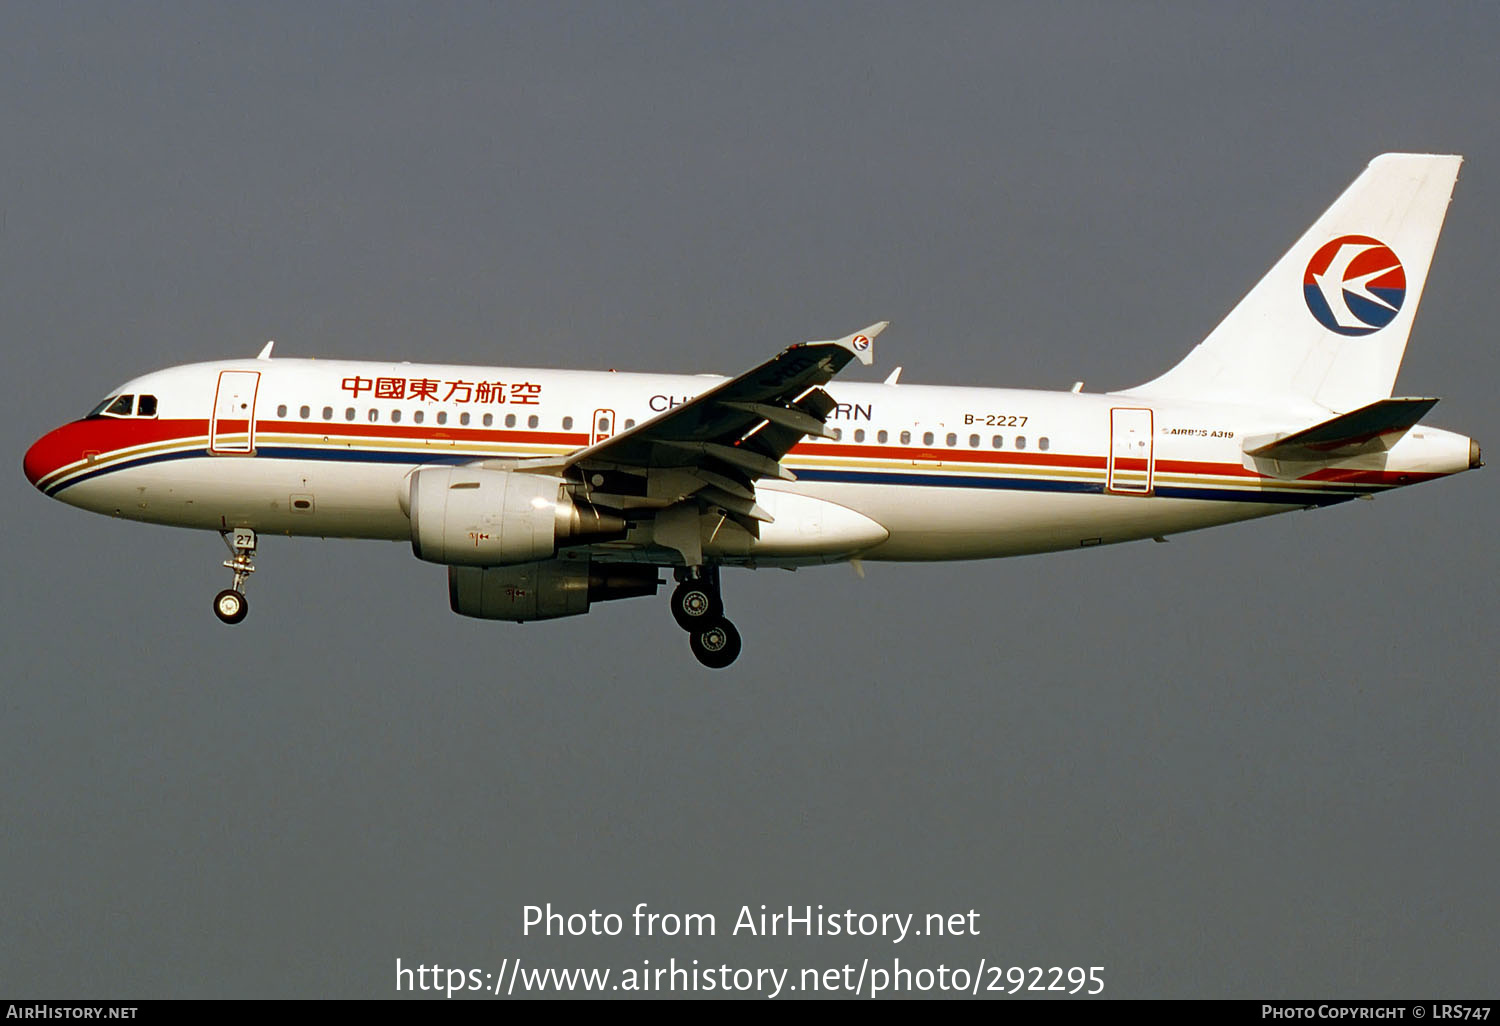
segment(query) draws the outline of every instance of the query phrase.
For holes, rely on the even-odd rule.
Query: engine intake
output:
[[[628,526],[622,517],[569,497],[560,478],[501,470],[459,467],[428,467],[411,474],[403,505],[410,519],[413,551],[418,558],[440,564],[486,567],[527,563],[550,559],[562,544],[578,545],[624,538]]]
[[[520,622],[556,618],[587,613],[591,603],[655,594],[660,583],[655,566],[628,564],[602,564],[588,561],[550,560],[518,566],[485,568],[466,566],[448,566],[451,609],[464,616]]]

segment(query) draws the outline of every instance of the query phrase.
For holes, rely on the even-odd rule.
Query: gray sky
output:
[[[904,364],[904,381],[1111,389],[1152,378],[1200,339],[1375,153],[1406,148],[1467,155],[1397,392],[1445,397],[1430,421],[1500,446],[1493,317],[1500,210],[1500,14],[1490,5],[1314,4],[6,4],[0,14],[0,310],[12,384],[0,421],[12,457],[0,616],[6,667],[0,740],[0,994],[12,996],[392,996],[395,960],[490,969],[517,955],[535,965],[636,967],[643,958],[818,968],[900,955],[905,965],[1102,965],[1111,996],[1474,996],[1494,993],[1498,921],[1495,473],[1492,469],[1366,502],[1150,543],[1001,562],[726,574],[726,601],[747,642],[733,672],[700,671],[660,599],[603,605],[586,618],[523,626],[467,621],[448,612],[443,572],[391,544],[272,539],[263,548],[244,625],[222,628],[208,602],[228,582],[218,537],[106,520],[42,498],[19,474],[24,446],[135,374],[176,363],[251,354],[273,336],[282,354],[734,373],[787,344],[892,318],[870,380]],[[908,912],[979,910],[981,937],[936,941],[756,940],[721,935],[743,903]],[[706,942],[522,938],[521,906],[549,901],[566,910],[716,912],[721,936]]]

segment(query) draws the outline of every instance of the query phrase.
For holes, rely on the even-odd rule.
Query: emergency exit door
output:
[[[1111,432],[1107,479],[1107,491],[1118,493],[1148,495],[1152,492],[1154,467],[1153,412],[1149,409],[1117,408],[1111,410]]]
[[[594,411],[591,427],[591,439],[590,444],[596,444],[614,435],[615,421],[615,411],[607,409],[599,409]]]
[[[219,376],[210,429],[209,451],[214,454],[248,454],[254,451],[254,426],[255,404],[260,372],[248,371],[222,371]]]

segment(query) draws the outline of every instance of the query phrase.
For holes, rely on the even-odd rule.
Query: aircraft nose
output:
[[[28,480],[38,488],[43,478],[65,465],[78,459],[82,454],[70,429],[71,425],[65,425],[42,436],[27,449],[23,461],[23,469]]]

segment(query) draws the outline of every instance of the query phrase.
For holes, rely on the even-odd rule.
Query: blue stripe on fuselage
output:
[[[365,449],[263,446],[252,456],[208,456],[206,449],[192,449],[151,455],[110,464],[49,487],[45,492],[51,497],[72,486],[117,471],[181,459],[200,458],[228,461],[251,458],[423,465],[430,464],[459,465],[486,458],[490,454],[474,453],[439,454],[430,452],[386,451]],[[821,469],[796,470],[798,480],[812,482],[1090,494],[1105,494],[1104,484],[1095,482],[927,473]],[[1166,486],[1155,486],[1153,497],[1214,501],[1235,501],[1300,506],[1336,504],[1354,498],[1355,494]]]

